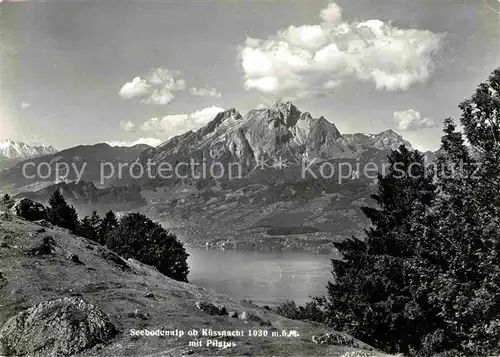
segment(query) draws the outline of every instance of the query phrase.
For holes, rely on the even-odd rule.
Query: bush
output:
[[[325,322],[325,312],[322,308],[323,302],[321,298],[315,298],[313,301],[307,302],[304,306],[298,305],[293,301],[287,301],[280,304],[276,307],[276,313],[290,319],[301,320],[309,320],[319,322]]]
[[[183,246],[177,239],[175,235],[169,233],[160,225],[152,221],[144,215],[137,213],[131,213],[122,218],[117,227],[106,235],[105,239],[105,243],[108,248],[126,259],[133,258],[145,264],[154,266],[163,274],[175,280],[187,282],[188,269],[187,260],[188,255]]]
[[[30,221],[35,221],[45,219],[47,219],[47,215],[46,208],[40,203],[27,198],[23,198],[18,202],[14,205],[13,209],[15,210],[16,215]]]

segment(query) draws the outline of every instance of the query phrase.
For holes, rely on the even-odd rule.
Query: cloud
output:
[[[122,121],[120,123],[120,128],[125,131],[130,132],[131,132],[135,131],[136,127],[136,125],[129,120],[129,121],[126,122]]]
[[[190,93],[195,96],[206,97],[214,97],[221,98],[222,96],[223,95],[214,88],[198,88],[194,87],[190,89]]]
[[[155,147],[161,144],[162,140],[161,139],[153,138],[141,138],[132,142],[121,141],[107,142],[106,143],[111,146],[122,146],[129,147],[140,144],[145,144],[150,146]]]
[[[341,20],[342,14],[342,9],[334,2],[332,2],[324,9],[320,12],[320,17],[325,21],[329,21],[333,22]]]
[[[171,137],[181,134],[190,130],[197,130],[213,119],[220,112],[225,110],[222,108],[214,106],[202,109],[189,114],[180,114],[168,115],[161,118],[152,118],[148,120],[141,126],[141,130],[150,132],[154,132],[158,134],[166,134]]]
[[[20,105],[22,109],[26,109],[32,106],[31,105],[31,104],[26,102],[22,102]]]
[[[332,3],[319,14],[323,22],[315,25],[290,26],[265,39],[249,38],[237,48],[244,72],[244,85],[247,90],[253,89],[276,96],[293,96],[297,97],[314,94],[328,93],[333,88],[341,87],[347,80],[369,83],[379,90],[406,90],[416,83],[425,83],[433,72],[433,57],[442,46],[444,35],[418,29],[404,29],[379,20],[357,21],[349,22],[342,19],[342,11],[338,5]]]
[[[404,131],[410,131],[419,130],[419,129],[436,127],[436,125],[432,119],[427,117],[423,118],[419,112],[413,109],[409,109],[405,111],[397,111],[393,113],[396,122],[399,130]]]
[[[157,68],[151,70],[146,76],[145,78],[140,77],[136,77],[130,82],[125,83],[119,91],[119,95],[125,99],[139,98],[141,103],[163,105],[170,103],[175,97],[175,92],[183,91],[186,87],[185,80],[180,78],[180,73],[176,71],[172,71],[164,68]]]

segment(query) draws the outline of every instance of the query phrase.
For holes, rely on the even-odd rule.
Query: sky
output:
[[[156,145],[188,130],[195,130],[208,122],[221,110],[235,108],[243,114],[254,108],[270,107],[276,100],[290,100],[302,111],[327,118],[343,133],[374,133],[393,128],[420,150],[438,149],[444,118],[461,116],[457,104],[474,93],[475,88],[500,64],[500,0],[457,1],[453,0],[287,1],[105,1],[6,2],[0,0],[0,84],[1,88],[0,138],[49,145],[62,149],[82,144],[106,142],[116,145],[143,143]]]

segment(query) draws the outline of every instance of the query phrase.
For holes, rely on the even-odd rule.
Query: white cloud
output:
[[[152,118],[148,120],[141,126],[141,130],[161,134],[167,134],[168,137],[172,137],[181,134],[190,130],[197,130],[213,119],[220,111],[221,113],[225,109],[213,106],[211,107],[205,108],[189,114],[180,114],[168,115],[161,118]]]
[[[431,128],[437,126],[431,118],[423,117],[421,116],[420,112],[412,109],[409,109],[404,111],[397,111],[393,113],[396,122],[399,130],[404,131],[410,131],[417,130],[425,128]]]
[[[332,2],[324,9],[320,12],[320,17],[325,21],[329,21],[333,22],[341,20],[342,14],[342,9],[334,2]]]
[[[405,90],[417,83],[425,83],[431,75],[433,68],[433,57],[442,46],[443,34],[436,34],[430,31],[417,29],[403,29],[379,20],[370,20],[363,22],[348,22],[342,19],[342,11],[334,2],[319,13],[323,22],[317,25],[290,26],[265,39],[248,38],[239,48],[239,56],[245,75],[245,88],[277,96],[299,96],[326,93],[350,80],[371,83],[379,90]]]
[[[22,102],[20,105],[22,109],[26,109],[32,106],[31,105],[31,104],[27,102]]]
[[[134,146],[140,144],[145,144],[150,146],[155,147],[159,145],[163,142],[161,139],[153,138],[141,138],[132,142],[122,141],[106,142],[108,145],[113,146],[122,146],[129,147]]]
[[[223,95],[214,88],[198,88],[194,87],[190,89],[190,93],[195,96],[208,97],[214,97],[221,98],[222,96]]]
[[[122,121],[120,123],[120,128],[125,131],[130,132],[131,132],[135,131],[136,127],[136,125],[129,120],[129,121],[126,122]]]
[[[145,78],[140,77],[136,77],[130,82],[123,85],[119,92],[120,96],[125,99],[140,98],[141,103],[164,105],[170,103],[175,97],[175,92],[183,91],[186,87],[185,80],[180,78],[180,73],[176,71],[172,71],[164,68],[157,68],[150,71]]]

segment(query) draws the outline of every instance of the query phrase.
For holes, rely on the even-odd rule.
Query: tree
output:
[[[87,216],[82,219],[79,225],[78,232],[80,236],[90,239],[96,242],[100,242],[100,235],[101,219],[95,210],[93,212],[90,218]]]
[[[431,205],[435,196],[435,187],[430,176],[426,172],[422,155],[415,151],[410,151],[403,146],[397,151],[393,151],[389,157],[389,170],[386,176],[378,175],[379,186],[378,193],[372,196],[378,207],[364,207],[363,211],[371,222],[371,226],[366,232],[366,238],[362,240],[354,237],[335,245],[343,255],[343,260],[332,260],[334,282],[329,282],[326,309],[330,324],[337,329],[346,331],[367,342],[389,351],[409,352],[410,348],[418,348],[421,336],[425,331],[426,322],[418,302],[413,299],[413,288],[407,279],[406,270],[414,266],[413,257],[421,230],[418,223],[426,209]]]
[[[102,220],[99,229],[99,243],[104,244],[105,244],[105,236],[114,229],[118,226],[118,221],[113,211],[111,210],[106,213],[104,218]]]
[[[72,232],[76,232],[78,227],[78,216],[73,206],[68,205],[62,194],[57,189],[52,195],[49,200],[48,217],[50,222],[55,225],[60,227],[69,229]]]
[[[152,221],[144,215],[137,213],[132,213],[123,217],[116,228],[107,234],[105,238],[106,246],[113,251],[125,258],[134,258],[145,264],[154,266],[163,274],[176,280],[187,282],[188,269],[187,260],[188,255],[183,246],[177,239],[175,235],[169,233],[160,225]]]
[[[474,95],[459,106],[462,111],[461,122],[465,135],[457,131],[451,118],[445,122],[445,134],[442,140],[443,155],[439,158],[444,168],[438,173],[438,194],[434,205],[427,214],[428,224],[422,239],[422,249],[417,252],[421,259],[420,275],[427,277],[420,282],[420,287],[428,297],[429,304],[438,307],[436,315],[440,320],[441,338],[435,352],[450,349],[456,349],[470,356],[481,356],[500,351],[500,191],[500,126],[500,98],[500,70],[497,69],[486,83],[481,84]],[[472,157],[465,143],[465,138],[479,155]],[[475,172],[479,164],[481,168],[480,172]]]
[[[441,154],[438,158],[433,182],[429,177],[410,179],[406,176],[402,179],[395,176],[397,162],[403,162],[403,172],[410,170],[409,162],[422,163],[417,153],[412,154],[401,149],[390,157],[391,169],[387,176],[379,178],[379,193],[373,196],[379,208],[363,208],[364,214],[373,222],[364,241],[354,238],[335,244],[344,255],[342,261],[333,261],[334,282],[328,285],[327,314],[331,324],[338,329],[343,329],[372,344],[389,351],[398,351],[424,357],[440,354],[456,356],[482,356],[498,354],[500,350],[500,125],[500,69],[496,69],[486,82],[480,85],[474,95],[458,106],[463,111],[460,120],[465,133],[458,132],[452,118],[445,120]]]
[[[11,198],[9,194],[5,194],[2,198],[2,201],[5,203],[9,201],[10,201]]]

